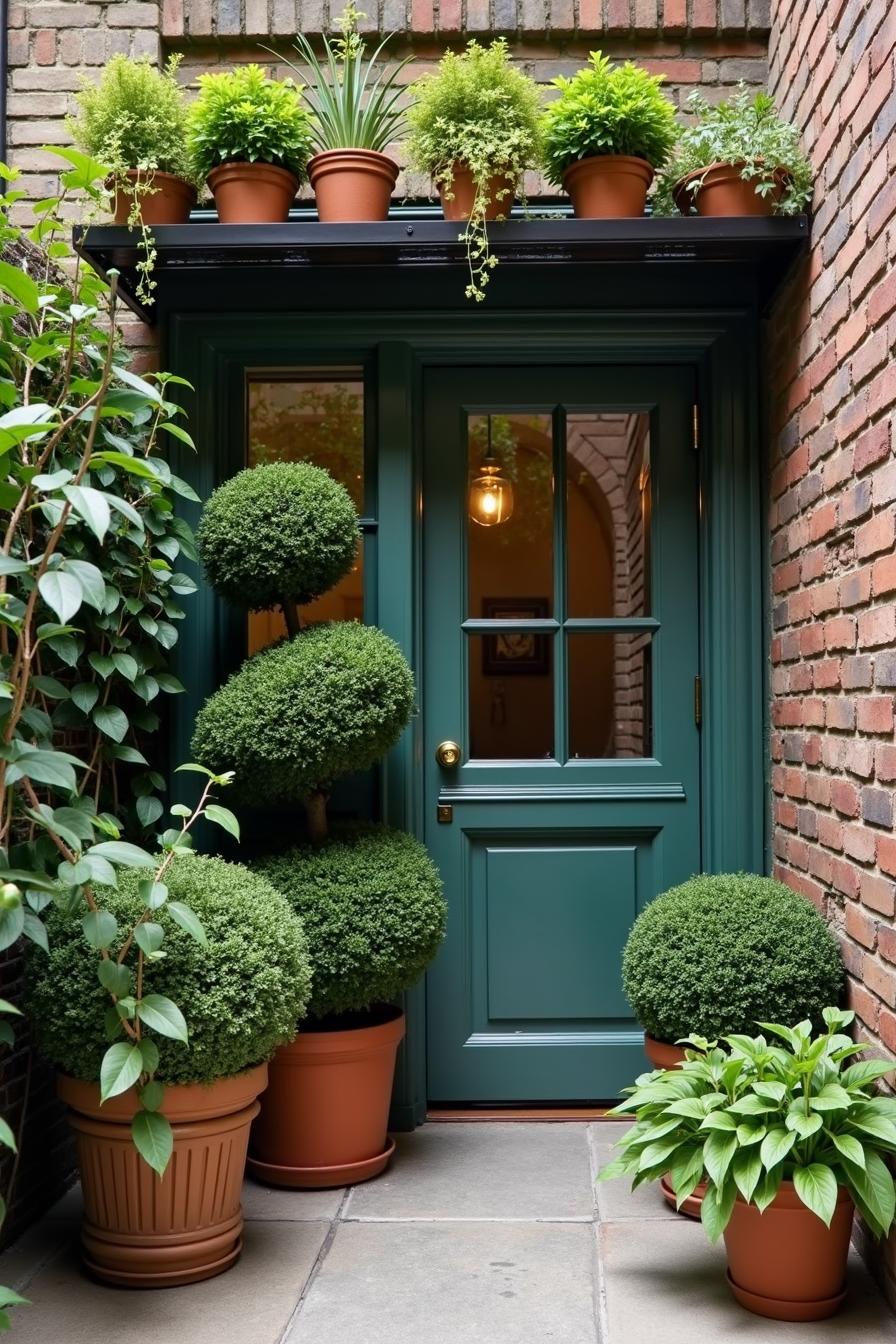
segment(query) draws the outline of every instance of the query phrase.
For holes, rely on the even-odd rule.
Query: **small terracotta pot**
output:
[[[398,166],[385,155],[370,150],[354,149],[334,149],[317,154],[308,163],[309,179],[315,194],[319,219],[323,222],[366,222],[386,220],[392,192],[398,177]]]
[[[673,189],[673,198],[680,212],[686,216],[694,206],[698,215],[709,217],[772,216],[774,207],[782,198],[788,183],[788,174],[782,169],[775,170],[775,188],[764,197],[756,193],[753,179],[744,180],[741,176],[744,162],[733,164],[716,163],[704,169],[698,169],[682,178]],[[694,192],[687,190],[688,184],[702,177],[702,185]]]
[[[736,1300],[752,1312],[777,1320],[802,1321],[823,1319],[837,1312],[844,1299],[847,1259],[854,1211],[853,1203],[845,1188],[839,1188],[837,1205],[830,1229],[799,1200],[792,1182],[784,1180],[774,1201],[763,1213],[738,1197],[724,1235],[728,1259],[728,1280]]]
[[[142,173],[134,168],[126,172],[125,176],[130,182],[139,185],[144,179],[153,189],[138,197],[138,209],[140,221],[148,226],[186,223],[197,200],[197,190],[192,184],[175,175],[163,172]],[[128,223],[133,203],[133,197],[119,186],[115,190],[113,206],[115,224],[124,225]],[[114,185],[114,179],[110,178],[106,184],[111,190]]]
[[[207,183],[214,196],[219,222],[223,224],[268,223],[281,223],[286,221],[290,207],[298,190],[299,182],[293,173],[277,165],[261,163],[234,162],[220,165],[209,173]]]
[[[644,1040],[644,1051],[649,1061],[654,1068],[661,1069],[673,1069],[685,1059],[685,1049],[678,1045],[661,1041],[645,1033]]]
[[[396,1009],[372,1026],[333,1031],[301,1031],[293,1042],[280,1048],[270,1064],[270,1084],[252,1133],[252,1152],[247,1166],[251,1174],[267,1184],[296,1188],[323,1188],[358,1183],[378,1175],[388,1163],[395,1146],[386,1133],[397,1049],[405,1030],[404,1014]]]
[[[632,156],[618,155],[606,155],[581,159],[569,166],[563,174],[563,188],[571,198],[575,216],[579,218],[634,218],[644,214],[646,195],[654,176],[654,169],[646,160]]]
[[[240,1200],[251,1123],[259,1108],[256,1098],[267,1084],[266,1064],[209,1085],[166,1086],[162,1110],[172,1124],[175,1149],[162,1179],[140,1157],[131,1139],[130,1123],[139,1105],[133,1089],[100,1105],[98,1086],[60,1075],[56,1090],[70,1109],[69,1120],[75,1132],[85,1211],[81,1239],[86,1268],[98,1279],[117,1286],[155,1288],[181,1285],[210,1278],[232,1267],[241,1252],[243,1221]]]
[[[439,184],[439,193],[444,216],[447,221],[468,221],[473,211],[476,195],[476,187],[472,172],[465,164],[457,162],[452,167],[451,199],[446,199],[447,186]],[[488,179],[488,198],[485,213],[486,220],[492,221],[501,216],[509,216],[512,207],[515,182],[512,177],[501,174]],[[510,192],[499,198],[497,193],[506,191]]]
[[[669,1175],[661,1177],[660,1184],[663,1197],[668,1206],[682,1215],[696,1219],[700,1219],[702,1202],[706,1192],[706,1182],[700,1182],[693,1191],[682,1203],[680,1208],[676,1209],[677,1198],[673,1189]]]

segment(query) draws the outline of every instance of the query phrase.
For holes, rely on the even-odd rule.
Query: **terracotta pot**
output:
[[[685,1060],[685,1052],[683,1047],[656,1039],[645,1032],[644,1041],[644,1051],[649,1061],[654,1068],[661,1069],[672,1069]]]
[[[397,1049],[405,1030],[404,1014],[396,1009],[373,1026],[331,1031],[301,1031],[293,1042],[279,1049],[270,1065],[270,1083],[252,1133],[252,1150],[248,1165],[251,1174],[267,1184],[297,1188],[323,1188],[358,1183],[378,1175],[388,1163],[395,1146],[386,1133]]]
[[[323,222],[365,222],[386,220],[392,192],[398,177],[398,166],[385,155],[370,150],[354,149],[336,149],[317,154],[308,163],[309,179],[315,194],[319,219]]]
[[[299,182],[295,175],[280,166],[262,163],[235,162],[222,164],[211,171],[206,181],[214,196],[219,222],[223,224],[268,223],[284,223],[299,186]]]
[[[466,221],[471,217],[476,195],[476,188],[471,170],[462,163],[455,163],[452,170],[451,199],[446,199],[446,187],[439,184],[439,194],[445,219],[452,221]],[[513,204],[514,178],[501,174],[488,179],[488,201],[485,212],[485,219],[492,221],[501,216],[509,216]],[[510,193],[498,199],[498,193],[508,189]]]
[[[771,216],[774,212],[774,206],[782,198],[788,182],[788,174],[782,169],[775,170],[775,189],[764,197],[757,194],[754,187],[754,179],[744,180],[740,175],[744,166],[743,162],[736,164],[716,163],[705,169],[699,169],[683,177],[672,190],[675,203],[682,214],[689,215],[691,207],[695,207],[698,215],[712,217]],[[687,191],[687,184],[702,177],[704,182],[696,192]]]
[[[186,1284],[218,1275],[233,1266],[242,1249],[241,1191],[251,1122],[260,1108],[256,1099],[267,1083],[267,1065],[207,1085],[167,1086],[162,1109],[174,1131],[174,1152],[162,1179],[140,1158],[131,1140],[130,1122],[138,1106],[133,1089],[100,1105],[98,1085],[60,1076],[57,1081],[57,1092],[70,1109],[69,1120],[75,1131],[85,1210],[81,1239],[86,1267],[97,1279],[119,1286],[156,1288]]]
[[[736,1300],[752,1312],[778,1320],[803,1321],[823,1319],[837,1312],[845,1296],[846,1267],[853,1217],[853,1203],[845,1188],[840,1187],[836,1209],[830,1229],[799,1200],[792,1182],[784,1181],[775,1199],[764,1214],[738,1197],[724,1235],[728,1259],[728,1280]]]
[[[152,184],[152,190],[138,197],[138,208],[141,222],[148,226],[186,223],[197,200],[197,192],[194,186],[178,176],[158,171],[145,174],[133,169],[124,174],[130,182],[137,184],[143,179]],[[115,190],[113,207],[115,224],[124,225],[128,223],[134,198],[118,186]],[[107,179],[107,185],[111,190],[115,179]]]
[[[677,1199],[671,1183],[670,1176],[666,1175],[661,1178],[660,1185],[663,1197],[668,1206],[682,1215],[696,1219],[700,1219],[702,1202],[706,1192],[706,1182],[700,1182],[691,1194],[682,1203],[681,1207],[676,1210]]]
[[[644,214],[646,195],[654,176],[654,169],[646,160],[626,155],[606,155],[582,159],[569,166],[563,175],[563,188],[571,198],[575,216],[579,218],[622,218],[639,217]]]

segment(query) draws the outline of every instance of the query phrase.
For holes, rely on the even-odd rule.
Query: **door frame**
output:
[[[253,312],[173,313],[165,320],[163,364],[189,379],[197,391],[183,396],[198,453],[175,444],[172,466],[205,499],[215,483],[215,458],[242,402],[245,369],[310,364],[362,364],[371,371],[376,428],[379,516],[375,595],[376,622],[398,643],[417,673],[421,666],[421,458],[423,369],[429,366],[484,364],[686,364],[697,371],[700,501],[700,667],[703,684],[701,755],[702,870],[763,871],[766,863],[765,696],[767,649],[764,549],[763,464],[759,443],[758,318],[753,304],[724,310],[563,311],[367,313],[274,314]],[[187,760],[192,718],[213,685],[196,675],[209,648],[219,648],[224,624],[219,600],[200,582],[176,650],[194,690],[174,703],[171,727],[170,762]],[[425,704],[384,765],[381,789],[383,820],[421,835],[423,820],[421,733]],[[399,1060],[391,1124],[407,1130],[423,1120],[426,1108],[425,983],[407,994],[408,1032]],[[195,522],[197,505],[185,505],[184,513]],[[173,796],[183,776],[172,777]]]

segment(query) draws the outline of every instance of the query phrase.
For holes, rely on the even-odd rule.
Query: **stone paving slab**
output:
[[[572,1123],[427,1124],[412,1134],[396,1135],[397,1151],[385,1175],[352,1191],[343,1215],[348,1219],[592,1219],[594,1210],[587,1124]]]
[[[330,1250],[292,1325],[286,1344],[597,1344],[593,1274],[593,1229],[577,1223],[393,1223],[341,1223]]]

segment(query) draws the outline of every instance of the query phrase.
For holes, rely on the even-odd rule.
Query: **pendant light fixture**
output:
[[[481,460],[477,474],[470,484],[468,508],[471,520],[482,526],[493,526],[507,521],[512,516],[514,503],[512,482],[503,474],[501,465],[492,452],[492,416],[487,415],[487,450]]]

